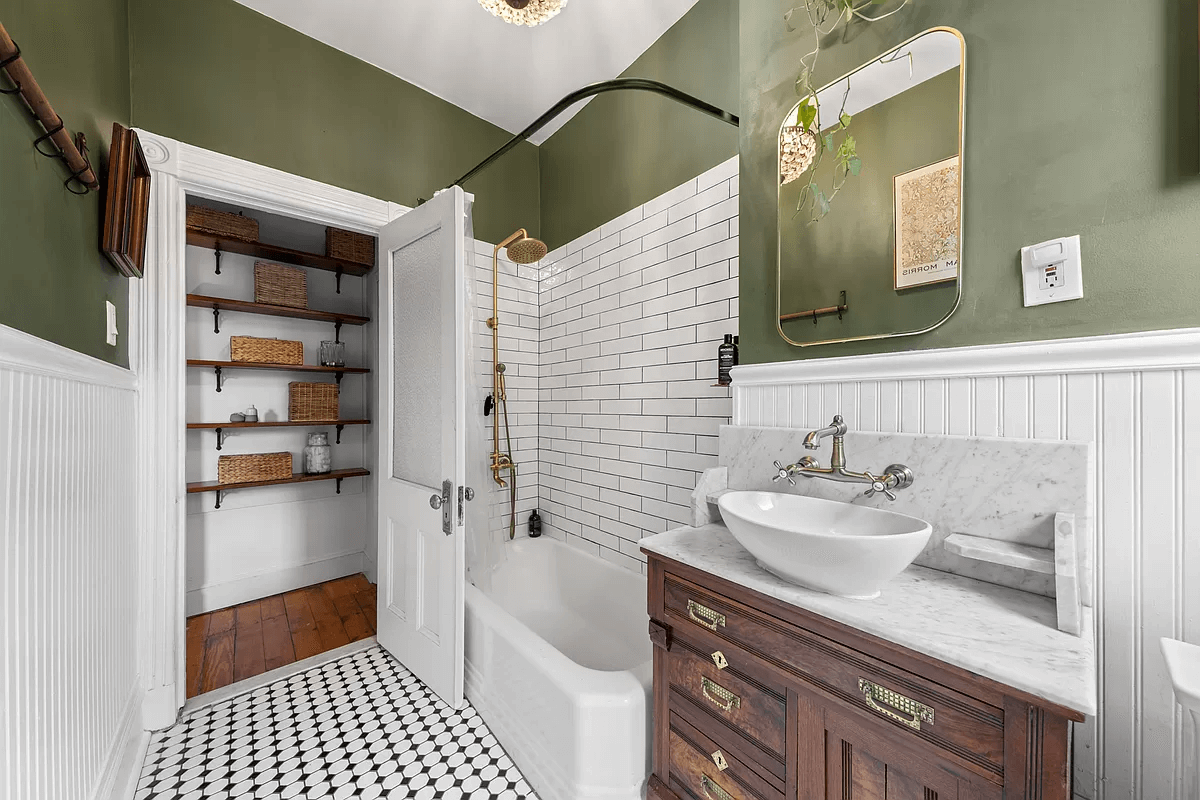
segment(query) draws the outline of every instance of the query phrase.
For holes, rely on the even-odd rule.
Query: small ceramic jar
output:
[[[308,434],[308,443],[303,452],[305,473],[311,475],[326,474],[332,471],[332,448],[328,441],[328,434],[324,432]]]

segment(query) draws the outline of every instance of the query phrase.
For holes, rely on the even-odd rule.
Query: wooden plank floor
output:
[[[186,660],[187,698],[192,697],[373,635],[376,621],[376,588],[361,574],[352,576],[188,618],[186,626]]]

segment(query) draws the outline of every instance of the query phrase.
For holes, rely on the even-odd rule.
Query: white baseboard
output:
[[[142,708],[144,691],[140,685],[135,685],[126,703],[119,728],[105,757],[103,769],[92,796],[93,800],[130,800],[134,795],[150,736],[141,723]]]
[[[148,731],[155,731],[164,729],[174,724],[178,708],[176,683],[172,683],[163,686],[155,687],[146,691],[142,703],[142,727]]]
[[[364,554],[360,551],[278,569],[188,591],[186,595],[185,614],[190,616],[228,607],[361,572],[364,567]]]

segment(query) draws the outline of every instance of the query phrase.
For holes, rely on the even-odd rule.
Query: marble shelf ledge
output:
[[[681,528],[641,540],[641,549],[707,572],[773,598],[817,614],[1091,717],[1097,713],[1097,691],[1091,608],[1084,608],[1081,636],[1059,631],[1055,599],[913,565],[883,587],[881,596],[873,600],[852,600],[809,590],[784,581],[758,566],[755,560],[720,523]]]

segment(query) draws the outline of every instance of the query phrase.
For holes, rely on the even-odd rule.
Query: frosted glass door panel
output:
[[[444,246],[442,227],[391,253],[393,328],[393,455],[392,474],[394,478],[440,491],[443,464],[442,439],[444,404],[455,399],[443,397],[442,364],[443,299],[441,294],[444,281],[438,273],[439,260]]]

